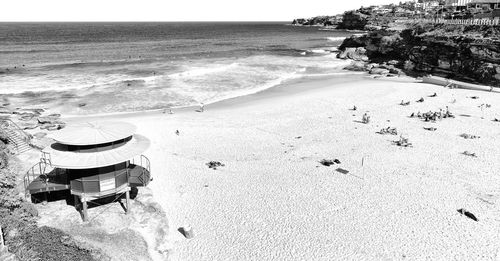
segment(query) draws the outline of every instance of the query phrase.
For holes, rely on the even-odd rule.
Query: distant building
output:
[[[496,0],[472,0],[471,2],[467,4],[469,6],[467,7],[473,8],[487,10],[500,9],[500,1]]]
[[[454,7],[456,9],[465,9],[469,3],[470,3],[474,0],[446,0],[445,2],[445,6],[448,7]]]

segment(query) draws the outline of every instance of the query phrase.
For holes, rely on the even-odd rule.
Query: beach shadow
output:
[[[352,122],[360,123],[361,124],[365,124],[365,123],[359,120],[355,120]]]
[[[471,115],[465,114],[458,114],[458,116],[465,117],[471,117]]]

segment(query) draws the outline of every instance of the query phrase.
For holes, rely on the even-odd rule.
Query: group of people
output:
[[[446,106],[446,111],[445,111],[442,109],[441,108],[439,112],[434,112],[430,111],[425,113],[422,113],[418,112],[417,114],[413,113],[410,116],[410,118],[414,118],[415,117],[423,119],[427,122],[431,121],[435,121],[438,119],[440,120],[444,118],[453,118],[455,117],[449,110],[448,106]]]

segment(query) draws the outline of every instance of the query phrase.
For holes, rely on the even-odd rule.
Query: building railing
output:
[[[72,193],[77,194],[87,193],[94,194],[102,194],[102,192],[109,191],[120,187],[128,183],[129,180],[130,166],[121,170],[75,179],[73,179],[69,182]],[[50,181],[59,175],[67,174],[66,169],[54,168],[51,165],[50,153],[42,153],[42,157],[39,162],[31,167],[26,173],[24,177],[24,185],[27,197],[29,194],[28,188],[30,184],[38,178],[47,185],[49,181]],[[150,161],[145,155],[140,155],[130,160],[130,163],[141,167],[139,176],[137,177],[144,187],[150,182],[151,173],[151,168]]]
[[[439,24],[462,25],[477,25],[496,26],[500,26],[500,19],[444,19],[441,18],[437,19],[399,19],[394,22],[399,23],[424,23]]]
[[[63,169],[55,169],[53,168],[48,164],[42,161],[40,161],[32,166],[26,173],[24,177],[24,185],[26,196],[29,196],[29,193],[28,188],[30,184],[38,178],[40,177],[45,182],[46,186],[49,180],[49,173],[55,175],[55,176],[63,174],[65,170]]]
[[[131,164],[138,165],[144,168],[142,171],[141,178],[140,176],[141,181],[143,184],[143,186],[146,186],[148,183],[150,178],[151,172],[150,165],[150,161],[146,156],[142,155],[136,157],[131,159],[130,162]]]

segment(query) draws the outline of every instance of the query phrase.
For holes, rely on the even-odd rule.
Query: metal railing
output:
[[[51,160],[51,154],[47,152],[42,151],[42,155],[40,159],[40,161],[46,164],[51,165],[52,165]]]
[[[26,173],[24,177],[24,182],[25,194],[28,198],[29,194],[28,188],[31,183],[32,182],[39,177],[43,177],[46,182],[47,180],[47,168],[51,166],[47,164],[44,162],[39,162],[35,164],[26,172]]]
[[[140,180],[143,184],[143,186],[146,186],[151,179],[151,173],[150,164],[150,160],[145,156],[141,154],[141,155],[131,159],[130,162],[132,164],[137,165],[143,167],[143,169],[141,174],[139,177]],[[147,174],[146,172],[147,170]]]
[[[0,126],[7,136],[10,142],[12,142],[15,146],[17,151],[20,152],[22,145],[18,140],[18,139],[25,143],[24,145],[28,147],[29,149],[30,145],[29,145],[32,138],[32,136],[23,130],[14,122],[11,119],[7,118],[4,118],[0,119]]]

